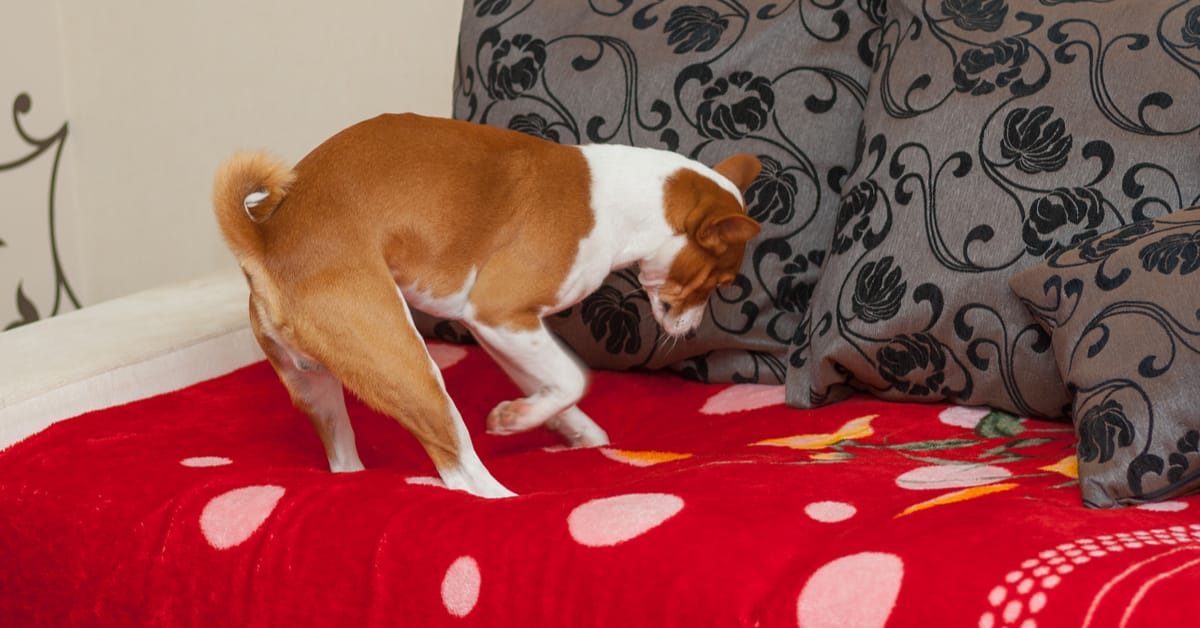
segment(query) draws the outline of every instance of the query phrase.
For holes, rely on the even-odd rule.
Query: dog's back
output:
[[[286,273],[292,280],[322,272],[329,263],[356,266],[384,263],[394,282],[438,300],[460,291],[473,271],[479,274],[481,289],[493,293],[491,301],[522,301],[534,306],[550,305],[575,259],[579,243],[593,227],[587,164],[578,148],[557,145],[512,131],[456,121],[402,114],[380,116],[349,127],[320,145],[296,165],[290,177],[279,162],[254,153],[233,158],[217,176],[217,218],[227,242],[251,275],[277,276]],[[241,209],[248,194],[269,192],[253,209]],[[478,261],[494,259],[494,278]],[[435,312],[452,318],[459,312]]]

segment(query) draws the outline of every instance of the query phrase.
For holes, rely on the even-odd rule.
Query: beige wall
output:
[[[84,305],[234,265],[218,236],[209,207],[211,177],[217,162],[238,148],[268,148],[293,162],[329,135],[348,124],[386,110],[449,115],[460,3],[449,0],[186,0],[155,2],[147,0],[60,0],[48,3],[21,3],[17,18],[6,14],[5,31],[32,24],[39,30],[41,79],[5,80],[0,87],[35,85],[40,125],[53,129],[54,121],[69,120],[71,129],[60,193],[71,208],[59,239],[68,240],[68,273]],[[0,94],[0,106],[9,96],[13,87]],[[0,293],[0,308],[12,297]]]

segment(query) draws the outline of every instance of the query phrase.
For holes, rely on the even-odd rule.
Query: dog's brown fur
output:
[[[561,286],[593,224],[587,163],[576,147],[561,146],[514,132],[461,122],[410,115],[386,115],[347,128],[316,148],[292,169],[257,152],[236,155],[219,168],[214,186],[214,208],[222,234],[243,268],[251,289],[250,316],[254,333],[297,405],[309,415],[324,441],[332,468],[361,469],[351,437],[339,433],[350,429],[339,387],[343,384],[376,409],[395,418],[417,437],[440,471],[461,462],[464,435],[455,431],[456,412],[398,293],[397,285],[440,299],[459,293],[471,273],[477,273],[469,297],[478,324],[517,331],[541,329],[540,315],[555,304]],[[746,241],[759,230],[729,193],[701,175],[684,171],[667,183],[668,220],[695,244],[675,261],[663,300],[676,307],[704,300],[715,286],[729,281],[739,265]],[[758,173],[758,160],[746,156],[723,163],[724,174],[743,190]],[[725,209],[696,211],[707,204]]]

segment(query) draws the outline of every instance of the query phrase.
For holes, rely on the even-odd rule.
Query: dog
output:
[[[743,195],[762,167],[754,155],[737,154],[710,168],[669,151],[613,145],[567,146],[501,128],[410,114],[384,114],[349,127],[322,143],[292,168],[264,152],[237,153],[218,168],[212,202],[220,231],[241,267],[250,288],[249,313],[253,333],[297,407],[309,416],[324,446],[331,472],[362,471],[343,395],[343,386],[375,409],[396,419],[420,441],[447,487],[490,498],[513,496],[484,466],[473,447],[464,422],[412,321],[410,306],[435,316],[461,321],[526,396],[499,404],[486,418],[489,433],[508,434],[546,425],[560,432],[570,446],[607,445],[606,432],[575,406],[587,388],[587,373],[545,327],[541,319],[575,304],[599,287],[609,272],[635,264],[655,318],[669,336],[684,336],[700,324],[710,292],[735,280],[747,242],[758,234],[761,226],[747,215]]]

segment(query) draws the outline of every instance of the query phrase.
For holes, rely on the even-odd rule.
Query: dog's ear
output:
[[[710,217],[703,222],[696,233],[696,241],[703,247],[718,255],[724,253],[730,245],[742,244],[757,236],[761,229],[759,223],[744,214],[738,213],[734,213]]]
[[[725,177],[731,182],[744,194],[747,189],[757,177],[761,170],[761,162],[757,157],[744,153],[738,153],[726,159],[714,166],[713,170]]]

